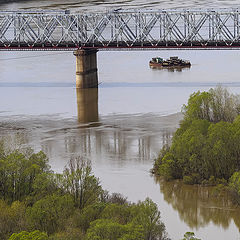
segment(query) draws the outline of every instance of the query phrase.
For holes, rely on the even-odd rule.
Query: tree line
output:
[[[240,96],[232,94],[225,88],[219,86],[214,89],[211,89],[207,92],[195,92],[189,97],[188,104],[184,105],[182,110],[184,117],[172,139],[171,145],[162,148],[158,157],[154,162],[153,173],[162,176],[167,180],[178,179],[182,179],[185,183],[190,184],[217,185],[228,186],[228,189],[234,194],[236,202],[240,203]]]
[[[30,151],[23,152],[18,150],[10,151],[6,151],[3,141],[0,145],[0,239],[5,240],[72,240],[163,240],[169,239],[165,229],[165,225],[160,218],[160,213],[155,203],[148,198],[144,201],[140,201],[137,203],[131,203],[119,193],[110,194],[102,188],[99,179],[92,174],[90,162],[80,157],[71,159],[69,163],[65,168],[62,174],[54,173],[48,164],[48,160],[46,156],[43,152],[34,153]]]

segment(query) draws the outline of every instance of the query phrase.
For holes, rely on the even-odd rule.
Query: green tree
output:
[[[202,119],[215,123],[220,121],[233,122],[236,117],[240,114],[240,96],[236,95],[230,94],[227,89],[220,86],[218,86],[214,89],[211,89],[207,92],[200,92],[194,93],[189,97],[188,104],[183,106],[183,111],[185,120]]]
[[[233,195],[234,199],[234,201],[236,201],[239,205],[240,203],[240,171],[236,172],[231,176],[229,183],[229,187]]]
[[[95,203],[91,205],[86,206],[84,209],[76,209],[74,212],[74,213],[71,218],[71,225],[75,228],[80,228],[85,234],[90,225],[90,223],[100,218],[103,211],[106,206],[106,203],[99,202],[101,203]]]
[[[133,225],[139,225],[143,227],[144,239],[153,240],[163,240],[168,239],[167,234],[165,230],[165,226],[161,220],[160,217],[160,213],[157,206],[151,199],[147,198],[145,201],[141,202],[141,201],[137,204],[132,206],[132,208],[131,213],[133,218],[131,222],[135,224]]]
[[[8,239],[11,240],[47,240],[49,239],[46,233],[38,231],[37,229],[36,231],[30,232],[23,231],[17,234],[16,233],[12,234],[10,238]]]
[[[55,193],[61,193],[61,189],[58,187],[57,176],[57,175],[51,172],[45,172],[38,174],[35,178],[32,185],[32,191],[31,195],[28,195],[26,199],[29,204],[32,204],[37,201],[47,196],[52,195]]]
[[[49,237],[49,240],[82,240],[84,239],[84,235],[82,231],[80,230],[82,229],[76,228],[75,228],[67,226],[65,230],[65,231],[58,232],[54,234]]]
[[[46,156],[42,151],[36,154],[32,154],[29,158],[22,153],[18,151],[14,151],[8,154],[1,154],[0,161],[0,196],[7,201],[12,202],[18,200],[24,200],[25,197],[29,195],[33,192],[33,184],[38,174],[45,172],[50,172],[48,163],[47,165],[48,160]]]
[[[0,239],[4,240],[8,238],[12,233],[20,231],[26,228],[25,213],[26,209],[24,204],[18,201],[14,202],[10,205],[7,204],[4,200],[0,200]]]
[[[200,239],[196,238],[194,233],[192,232],[187,232],[184,234],[184,238],[181,240],[202,240]]]
[[[212,97],[210,93],[208,92],[202,92],[202,94],[199,90],[198,92],[191,94],[188,101],[188,104],[183,106],[182,110],[184,114],[185,120],[202,119],[209,121],[213,120],[211,114],[211,103]]]
[[[104,209],[101,215],[101,218],[108,219],[110,219],[121,224],[127,224],[131,219],[131,211],[130,206],[129,206],[126,204],[123,205],[111,203],[109,204],[107,204],[107,205]]]
[[[208,163],[207,167],[209,172],[208,179],[212,174],[216,178],[221,178],[228,179],[233,173],[236,168],[238,159],[236,159],[234,155],[235,150],[233,147],[233,139],[232,137],[234,134],[231,129],[232,129],[232,123],[224,122],[219,122],[209,127],[208,132],[208,137],[206,143],[207,143],[206,148],[206,154],[205,158],[208,159]]]
[[[65,224],[65,221],[72,215],[74,208],[74,204],[72,196],[68,195],[60,196],[58,196],[54,194],[46,197],[36,202],[33,206],[28,208],[27,211],[27,221],[31,229],[37,229],[41,231],[46,232],[49,234],[51,234],[58,231],[58,230],[63,228]]]
[[[95,203],[100,201],[103,191],[98,178],[95,177],[92,173],[90,162],[80,157],[79,158],[71,159],[68,167],[66,167],[63,173],[62,178],[62,187],[64,191],[73,195],[76,206],[81,209],[88,205]]]
[[[132,224],[124,225],[118,223],[108,219],[99,219],[91,223],[90,227],[87,232],[86,236],[86,240],[137,240],[144,240],[143,230],[141,226]]]

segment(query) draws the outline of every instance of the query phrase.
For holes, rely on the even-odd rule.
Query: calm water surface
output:
[[[171,137],[177,127],[182,116],[179,112],[192,92],[200,90],[207,90],[219,83],[228,87],[231,92],[240,93],[239,63],[240,59],[239,51],[172,51],[116,52],[98,52],[99,90],[75,90],[75,60],[71,52],[50,53],[40,52],[0,52],[0,135],[13,147],[31,146],[36,151],[42,150],[47,153],[52,167],[55,171],[61,172],[71,156],[81,155],[92,160],[94,174],[99,177],[104,188],[112,192],[119,192],[128,197],[130,201],[144,200],[147,196],[151,198],[158,204],[163,220],[172,239],[177,240],[181,238],[186,231],[194,231],[198,237],[204,240],[235,240],[240,239],[240,209],[233,206],[227,195],[217,196],[213,195],[211,189],[194,186],[185,186],[178,182],[167,183],[153,177],[149,172],[152,166],[153,162],[163,144],[171,141]],[[86,9],[93,11],[105,10],[107,6],[166,8],[191,7],[232,7],[237,6],[238,1],[145,1],[141,0],[113,1],[70,1],[66,4],[59,0],[53,1],[36,1],[20,2],[2,5],[2,9],[16,9],[39,8],[50,9],[67,8],[76,11],[82,11]],[[152,57],[159,56],[166,58],[175,55],[192,61],[192,68],[181,71],[155,70],[149,68],[148,62]]]

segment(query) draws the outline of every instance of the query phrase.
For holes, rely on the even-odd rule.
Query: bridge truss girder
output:
[[[227,10],[221,9],[219,10],[186,10],[130,11],[114,11],[102,13],[80,14],[37,12],[0,12],[0,49],[19,49],[23,48],[30,49],[79,48],[134,48],[189,47],[240,47],[240,21],[238,9]]]

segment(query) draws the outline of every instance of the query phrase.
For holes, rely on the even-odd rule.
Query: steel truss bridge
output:
[[[118,49],[179,48],[240,48],[240,9],[198,10],[189,10],[185,9],[179,10],[123,10],[119,9],[101,13],[75,13],[73,14],[68,11],[43,11],[39,12],[35,11],[16,12],[4,11],[0,11],[0,50],[70,50],[78,48]]]

